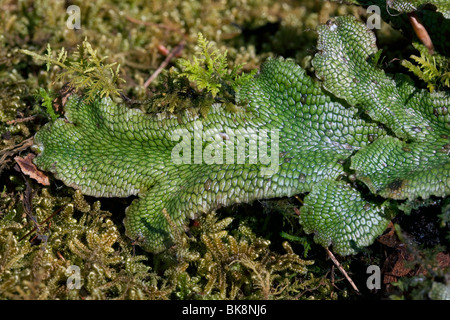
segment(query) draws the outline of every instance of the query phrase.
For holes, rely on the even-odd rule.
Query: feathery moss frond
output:
[[[441,89],[450,88],[450,59],[437,53],[433,54],[430,54],[427,48],[421,44],[413,43],[413,46],[420,52],[420,56],[412,55],[409,57],[416,62],[416,64],[407,60],[402,60],[401,64],[415,75],[426,83],[430,92]]]
[[[84,88],[87,102],[92,102],[96,96],[102,97],[107,96],[119,96],[121,90],[116,86],[121,82],[126,82],[120,76],[120,65],[116,63],[106,64],[104,62],[107,57],[102,58],[98,56],[97,51],[93,49],[90,43],[85,39],[82,44],[77,46],[77,49],[69,59],[66,51],[63,47],[55,57],[49,44],[46,55],[40,55],[34,52],[27,50],[21,50],[19,51],[35,58],[46,62],[48,72],[51,65],[56,65],[65,70],[57,75],[57,80],[63,80],[68,81],[70,86],[74,87],[77,91]]]
[[[186,77],[195,84],[198,89],[207,91],[215,98],[220,92],[222,96],[226,96],[230,89],[234,91],[241,85],[252,79],[257,70],[255,70],[248,74],[240,74],[243,64],[236,65],[231,71],[228,67],[227,56],[227,51],[220,52],[212,42],[207,41],[203,35],[199,32],[198,37],[198,45],[199,49],[194,57],[192,62],[185,59],[179,59],[178,61],[183,71],[178,75],[181,77]]]

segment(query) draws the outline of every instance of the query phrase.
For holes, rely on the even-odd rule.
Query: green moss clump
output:
[[[179,299],[280,299],[293,298],[292,294],[301,288],[307,286],[304,282],[307,276],[315,277],[308,272],[308,266],[312,265],[313,261],[300,259],[287,241],[283,243],[285,253],[281,254],[270,249],[270,241],[264,239],[255,235],[248,226],[242,224],[232,235],[225,229],[231,224],[233,219],[229,217],[220,220],[216,212],[201,216],[189,230],[188,236],[173,225],[175,235],[175,245],[167,252],[158,256],[169,266],[166,271],[166,275],[173,279],[177,286],[174,292],[175,297]],[[178,257],[177,261],[173,261],[173,257]]]
[[[195,55],[198,32],[215,43],[219,51],[227,50],[228,68],[243,64],[243,72],[257,69],[268,56],[291,57],[311,74],[315,71],[310,64],[317,38],[314,28],[336,15],[352,14],[364,20],[366,10],[322,1],[248,1],[240,0],[212,1],[208,0],[190,1],[169,0],[164,2],[132,1],[110,1],[80,2],[82,30],[66,29],[66,3],[54,0],[25,1],[17,2],[1,1],[0,24],[0,239],[0,299],[7,299],[241,299],[265,298],[276,299],[355,299],[346,284],[321,252],[292,222],[297,219],[291,206],[269,205],[265,216],[246,220],[242,207],[232,221],[247,221],[231,231],[231,214],[200,217],[186,233],[179,234],[175,247],[160,255],[143,254],[136,244],[123,236],[121,218],[101,209],[108,201],[104,199],[94,202],[64,186],[52,184],[49,188],[30,183],[34,191],[30,207],[26,210],[23,203],[27,186],[21,174],[14,169],[14,156],[26,154],[28,141],[48,120],[48,115],[33,97],[38,89],[56,92],[66,84],[59,67],[43,68],[44,61],[35,61],[29,56],[17,53],[20,48],[44,55],[48,44],[56,53],[65,47],[70,57],[86,37],[101,57],[109,56],[105,64],[116,62],[121,65],[121,75],[128,83],[118,83],[116,88],[132,99],[150,102],[152,112],[176,112],[195,106],[203,115],[213,99],[193,90],[187,80],[176,77],[181,70],[173,59],[157,79],[146,89],[143,84],[167,57],[165,51],[170,51],[182,41],[187,42],[179,57],[189,60]],[[394,27],[401,26],[407,33],[406,39],[385,23],[376,32],[387,61],[411,55],[411,49],[404,50],[412,36],[410,24],[404,16],[389,17]],[[438,298],[446,279],[442,274],[449,270],[442,270],[425,278],[402,278],[391,298]],[[421,12],[438,52],[443,53],[449,45],[445,34],[436,32],[448,28],[449,22],[439,13],[426,9]],[[376,245],[360,255],[340,260],[346,270],[351,273],[355,263],[382,265],[384,251]],[[283,247],[272,240],[280,238],[268,215],[278,220],[280,225],[287,224],[289,235],[285,238],[294,244]],[[71,266],[80,266],[81,289],[68,289]],[[442,225],[448,229],[449,203],[448,198],[442,200]],[[430,250],[419,262],[436,264],[436,251]],[[384,63],[387,73],[402,67],[396,63]],[[295,246],[293,241],[299,241],[307,250],[301,260],[296,253],[302,254],[301,246]],[[365,275],[365,270],[359,270],[350,276]],[[432,79],[431,83],[438,88],[443,83]]]
[[[0,290],[4,298],[19,299],[165,299],[171,290],[156,276],[144,262],[148,258],[134,255],[130,243],[124,240],[110,217],[110,213],[100,209],[100,201],[89,205],[79,191],[70,196],[62,197],[53,197],[47,189],[43,189],[32,200],[32,214],[25,217],[19,212],[24,208],[10,209],[0,221]],[[78,270],[79,286],[71,287],[70,285],[74,279],[71,270]]]
[[[43,56],[28,50],[21,50],[20,52],[31,56],[39,60],[44,60],[47,64],[47,72],[53,64],[65,70],[57,75],[57,81],[68,81],[68,86],[78,90],[84,89],[87,102],[92,102],[96,96],[119,96],[121,91],[118,87],[119,82],[126,82],[119,76],[120,65],[115,66],[117,63],[105,64],[104,61],[107,57],[100,58],[89,42],[85,39],[82,44],[77,46],[77,50],[74,52],[71,60],[67,60],[67,51],[62,47],[56,58],[53,55],[50,44],[47,48],[47,54]]]
[[[428,49],[423,44],[413,43],[413,45],[419,52],[421,56],[413,55],[409,58],[413,61],[406,60],[402,60],[401,64],[421,80],[425,82],[430,92],[442,90],[450,88],[450,59],[437,53],[433,55],[429,53]]]

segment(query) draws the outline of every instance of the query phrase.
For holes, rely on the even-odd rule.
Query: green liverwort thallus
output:
[[[139,196],[127,209],[125,223],[127,236],[138,240],[147,251],[159,252],[171,244],[171,231],[163,212],[164,208],[175,224],[181,227],[189,217],[235,203],[250,202],[256,199],[288,196],[309,192],[299,219],[307,232],[315,232],[317,241],[325,246],[332,244],[335,251],[341,254],[355,253],[358,248],[368,245],[385,230],[389,219],[384,211],[390,201],[380,204],[364,199],[356,188],[344,182],[344,177],[352,173],[375,194],[390,199],[400,199],[446,195],[450,194],[449,115],[443,112],[450,100],[448,95],[419,91],[406,82],[395,82],[368,62],[368,56],[377,51],[373,34],[352,18],[338,18],[336,23],[319,27],[319,52],[314,59],[314,67],[327,92],[291,60],[270,59],[261,67],[260,74],[239,88],[237,97],[246,103],[245,112],[229,113],[218,105],[213,105],[206,119],[187,111],[179,117],[172,115],[151,116],[115,103],[106,98],[87,103],[75,95],[67,102],[65,117],[45,126],[35,137],[35,149],[41,153],[35,160],[40,169],[53,172],[57,178],[89,195],[104,197]],[[182,140],[182,135],[174,139],[173,132],[182,132],[193,138],[201,134],[202,155],[215,155],[214,150],[226,150],[231,131],[237,137],[247,137],[241,143],[252,141],[247,132],[263,132],[270,133],[266,141],[269,155],[274,142],[272,132],[278,133],[276,168],[269,168],[274,162],[246,156],[244,161],[197,161],[192,147],[190,161],[174,161],[173,150]],[[357,108],[362,108],[370,117],[361,119]],[[234,146],[238,148],[240,139],[234,139]],[[389,136],[380,123],[389,129]]]

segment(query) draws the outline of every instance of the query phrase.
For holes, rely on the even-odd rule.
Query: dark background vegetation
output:
[[[17,51],[21,48],[45,55],[48,43],[55,52],[64,47],[71,54],[85,38],[108,63],[118,62],[121,67],[120,76],[127,81],[120,84],[123,94],[134,101],[145,101],[167,89],[166,71],[175,64],[175,59],[164,65],[167,55],[184,40],[186,44],[177,56],[187,59],[193,56],[199,31],[220,50],[227,50],[230,65],[245,63],[244,72],[258,68],[267,57],[280,56],[293,59],[314,76],[311,62],[317,39],[314,28],[334,16],[352,14],[362,21],[367,18],[365,8],[320,0],[276,1],[269,0],[187,1],[170,0],[162,1],[5,1],[0,1],[0,293],[0,299],[353,299],[433,299],[432,287],[447,281],[450,258],[448,250],[450,204],[448,199],[429,199],[429,205],[394,218],[392,227],[377,241],[358,255],[337,258],[360,292],[355,290],[323,249],[299,229],[296,212],[301,205],[302,196],[261,201],[248,205],[231,206],[209,216],[192,221],[186,233],[178,236],[177,247],[156,256],[143,252],[134,240],[125,237],[122,222],[125,210],[133,199],[112,199],[85,197],[50,176],[50,186],[44,186],[21,172],[14,157],[30,154],[31,138],[51,117],[35,96],[39,88],[54,92],[56,99],[65,81],[55,79],[60,69],[54,66],[47,72],[45,63]],[[376,30],[379,48],[384,50],[383,68],[390,73],[405,72],[399,61],[417,53],[410,43],[414,33],[407,29],[402,32],[383,22],[381,30]],[[71,30],[66,27],[66,9],[71,3],[81,7],[81,30]],[[368,265],[381,267],[381,290],[369,290],[366,285]],[[81,268],[82,288],[69,290],[67,286],[67,267],[77,265]],[[165,70],[150,83],[145,83],[162,64]],[[231,247],[232,238],[240,245]],[[233,263],[237,256],[242,263]],[[418,86],[427,87],[416,79]]]

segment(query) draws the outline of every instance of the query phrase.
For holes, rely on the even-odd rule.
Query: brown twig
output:
[[[19,242],[31,234],[39,228],[46,223],[51,219],[64,208],[64,206],[56,210],[48,217],[38,226],[36,226],[26,234],[19,239]]]
[[[358,289],[352,280],[348,275],[346,271],[344,270],[339,262],[335,257],[331,251],[327,248],[325,248],[326,251],[329,256],[333,262],[345,277],[349,282],[353,288],[358,294],[360,293]]]
[[[182,51],[185,45],[185,41],[183,39],[167,56],[163,62],[161,64],[155,71],[146,81],[144,84],[144,88],[147,88],[150,84],[159,74],[169,63],[172,58],[176,55]]]
[[[24,140],[18,144],[11,146],[5,148],[0,151],[0,155],[1,154],[7,153],[7,151],[18,152],[22,151],[29,147],[33,144],[33,141],[34,137],[31,137],[25,140]]]
[[[162,24],[158,24],[158,23],[144,21],[128,16],[124,17],[130,22],[137,24],[148,26],[155,27],[168,30],[170,31],[174,31],[181,34],[181,32],[179,29]]]
[[[2,150],[0,150],[0,174],[10,161],[9,159],[6,159],[10,156],[12,156],[24,150],[33,145],[34,138],[32,137],[31,137],[27,139],[16,145],[11,146],[7,147]]]
[[[5,123],[8,125],[24,122],[34,120],[36,117],[36,115],[32,115],[34,116],[24,117],[26,118],[20,118],[8,121]]]

